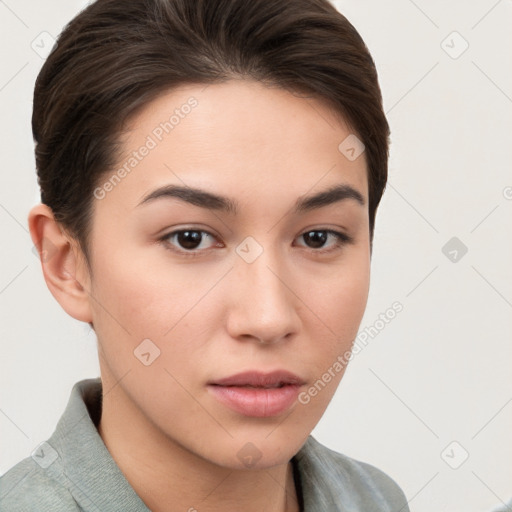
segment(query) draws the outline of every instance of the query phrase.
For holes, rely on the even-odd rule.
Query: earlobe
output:
[[[82,253],[78,245],[59,225],[56,221],[52,211],[47,205],[39,204],[31,209],[28,218],[28,222],[31,238],[39,253],[44,277],[49,290],[65,311],[75,319],[88,323],[92,322],[92,314],[89,295],[90,285],[89,273]]]

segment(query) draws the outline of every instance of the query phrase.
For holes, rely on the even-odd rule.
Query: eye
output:
[[[160,238],[166,249],[171,250],[186,257],[194,257],[214,247],[225,247],[213,234],[205,230],[188,228],[173,231]],[[344,233],[329,229],[312,229],[301,234],[298,239],[302,239],[305,243],[304,247],[311,250],[312,253],[320,254],[330,252],[340,248],[346,244],[353,242],[353,238]]]
[[[328,252],[339,248],[348,243],[352,243],[353,239],[344,233],[333,230],[323,229],[315,229],[307,231],[300,236],[299,239],[303,239],[307,247],[318,253]],[[330,239],[333,242],[325,248]]]
[[[184,229],[171,232],[160,239],[164,244],[166,248],[182,253],[190,253],[188,255],[193,256],[197,251],[206,250],[216,245],[219,246],[219,245],[214,236],[210,233],[204,230],[194,229]]]

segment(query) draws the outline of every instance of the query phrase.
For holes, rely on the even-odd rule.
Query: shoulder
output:
[[[342,477],[348,477],[353,483],[357,483],[359,487],[369,490],[373,490],[388,495],[396,495],[402,497],[403,493],[397,483],[387,474],[378,468],[368,463],[357,460],[348,456],[332,450],[315,441],[317,445],[317,452],[325,460],[330,462],[329,466],[337,474]]]
[[[19,462],[0,477],[0,511],[5,512],[77,512],[81,510],[67,488],[52,477],[49,472],[36,463],[30,456]]]
[[[310,436],[298,454],[299,463],[306,481],[304,483],[315,496],[319,502],[326,505],[342,503],[352,511],[367,510],[378,506],[378,510],[383,512],[400,510],[404,512],[409,512],[406,498],[402,490],[391,477],[373,465],[357,460],[328,448]]]

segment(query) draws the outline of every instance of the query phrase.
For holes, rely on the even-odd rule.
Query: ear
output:
[[[35,247],[38,251],[40,258],[44,277],[49,290],[65,311],[74,318],[81,321],[92,323],[92,311],[90,305],[90,275],[82,252],[77,242],[64,231],[55,220],[52,210],[47,205],[39,204],[31,209],[28,218],[28,223],[31,237]]]

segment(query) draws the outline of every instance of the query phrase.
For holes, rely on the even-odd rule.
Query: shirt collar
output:
[[[102,386],[100,378],[80,380],[73,386],[67,406],[48,442],[57,452],[59,456],[55,463],[47,468],[60,483],[66,486],[75,500],[85,512],[101,512],[107,510],[114,512],[124,512],[128,510],[135,512],[145,512],[149,510],[128,482],[108,451],[99,434],[93,421],[98,419],[101,409]]]

